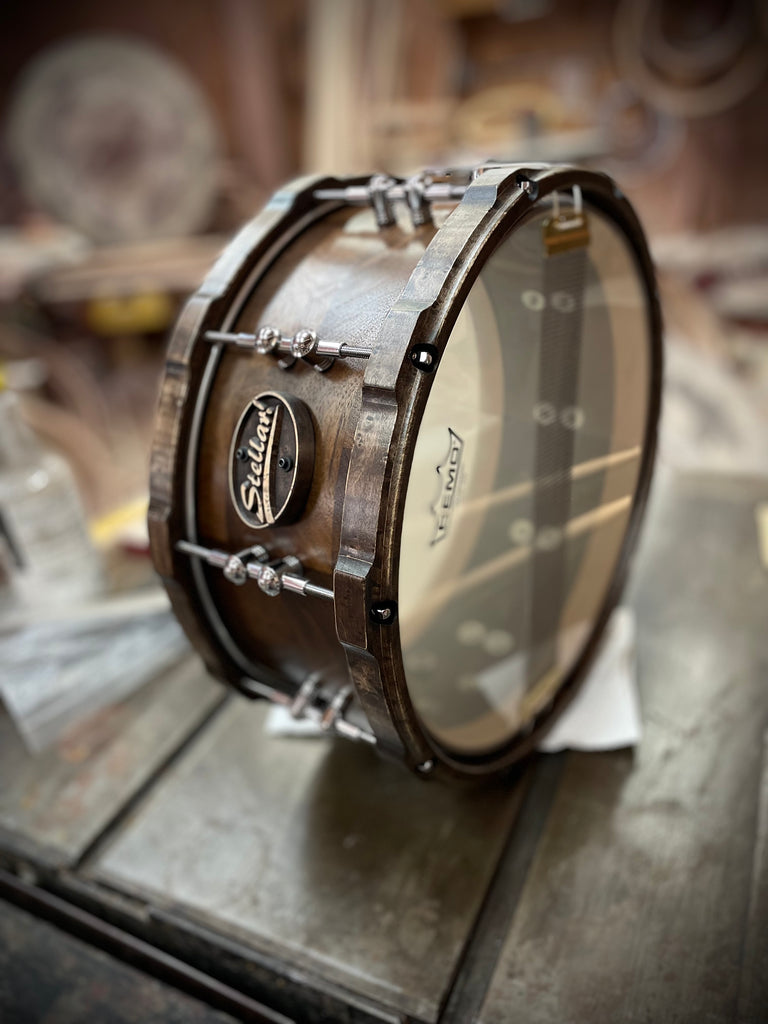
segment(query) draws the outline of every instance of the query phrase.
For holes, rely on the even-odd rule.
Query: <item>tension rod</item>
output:
[[[220,342],[254,350],[259,354],[286,354],[296,359],[314,356],[325,359],[368,358],[373,354],[371,349],[338,341],[319,338],[315,331],[304,328],[300,329],[293,336],[284,335],[279,329],[272,326],[263,326],[255,333],[230,332],[217,330],[206,330],[204,337],[208,342]]]
[[[301,574],[303,570],[300,560],[294,556],[267,562],[266,548],[259,546],[235,554],[209,548],[182,539],[175,544],[176,551],[199,559],[207,564],[220,569],[227,580],[237,586],[243,585],[249,578],[255,580],[262,591],[269,596],[277,596],[284,590],[304,596],[310,596],[332,601],[335,597],[332,590],[310,582]]]

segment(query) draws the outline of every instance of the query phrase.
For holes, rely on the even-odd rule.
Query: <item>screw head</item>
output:
[[[317,334],[313,331],[306,329],[300,329],[294,336],[291,342],[291,354],[297,358],[302,358],[311,354],[314,350],[317,344]]]
[[[397,604],[393,601],[377,601],[370,607],[370,616],[373,621],[381,625],[391,625],[397,619]]]
[[[435,369],[438,359],[438,350],[434,345],[423,343],[414,345],[410,353],[410,357],[411,361],[416,368],[426,373],[430,373]]]
[[[244,447],[240,447],[235,451],[235,456],[238,461],[246,461],[248,457],[247,451]]]
[[[280,469],[284,471],[290,471],[293,467],[294,463],[292,457],[289,455],[281,455],[278,459],[277,464]]]
[[[262,326],[256,335],[255,348],[259,354],[267,354],[273,351],[279,343],[281,336],[277,328],[270,326]]]

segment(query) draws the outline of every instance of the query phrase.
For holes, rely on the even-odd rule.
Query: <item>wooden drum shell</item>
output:
[[[323,374],[301,360],[291,370],[280,369],[277,360],[229,347],[222,354],[209,396],[201,438],[196,499],[199,543],[236,551],[262,540],[273,558],[297,553],[309,578],[322,585],[331,586],[339,543],[348,465],[360,411],[364,364],[361,360],[339,361]],[[431,234],[426,228],[417,237],[393,228],[380,233],[369,212],[347,208],[330,214],[307,229],[275,262],[252,291],[230,329],[251,332],[260,324],[278,324],[288,335],[309,324],[321,337],[342,338],[350,344],[370,344],[417,263]],[[277,524],[255,535],[237,516],[228,492],[228,450],[238,417],[254,395],[264,391],[275,391],[301,398],[311,411],[315,433],[315,467],[310,495],[299,523]],[[345,654],[337,639],[333,604],[287,595],[273,601],[252,587],[232,587],[218,572],[208,570],[210,593],[235,642],[258,668],[261,677],[286,680],[298,687],[310,672],[318,670],[331,686],[349,682]]]
[[[463,776],[501,771],[529,751],[574,692],[595,651],[599,635],[618,598],[646,498],[655,450],[661,379],[661,322],[650,258],[635,213],[606,176],[564,168],[518,169],[490,168],[475,180],[443,226],[377,228],[371,209],[317,201],[316,190],[355,182],[308,178],[282,190],[229,247],[198,293],[187,303],[174,332],[161,396],[151,478],[150,533],[153,555],[177,615],[211,672],[248,692],[251,677],[291,697],[312,672],[335,690],[352,681],[380,749],[429,770],[436,765]],[[528,214],[538,196],[579,185],[590,205],[607,212],[627,234],[647,295],[652,353],[647,426],[640,478],[618,567],[592,638],[546,715],[504,748],[477,758],[456,758],[424,732],[407,693],[397,622],[383,626],[371,617],[377,601],[397,600],[400,530],[413,449],[432,380],[408,358],[415,344],[428,344],[441,354],[461,307],[489,253]],[[249,400],[267,390],[302,398],[312,413],[316,444],[314,476],[304,512],[296,523],[252,531],[240,520],[229,498],[229,450],[236,424]],[[181,539],[232,552],[263,542],[273,558],[298,555],[310,580],[334,590],[333,603],[286,593],[273,600],[253,586],[233,587],[218,570],[199,565],[174,549]],[[280,369],[277,358],[205,341],[205,330],[251,332],[272,323],[286,335],[306,326],[324,337],[372,349],[371,360],[337,360],[326,374],[301,361],[290,370]]]
[[[370,346],[435,232],[429,225],[415,232],[394,227],[380,232],[370,211],[310,203],[315,188],[329,184],[328,179],[316,179],[282,193],[290,204],[287,214],[274,200],[231,244],[199,292],[186,305],[173,334],[160,401],[151,475],[150,535],[153,555],[180,620],[211,673],[238,686],[249,666],[261,681],[290,694],[310,673],[319,671],[331,688],[348,684],[350,671],[337,636],[333,604],[287,595],[273,601],[254,586],[234,588],[216,570],[204,569],[205,585],[220,620],[252,666],[237,665],[210,622],[211,609],[202,606],[192,564],[173,550],[177,541],[192,538],[204,545],[235,551],[258,542],[266,544],[272,557],[299,553],[308,578],[330,587],[338,551],[347,471],[361,404],[365,362],[338,360],[326,374],[301,361],[290,370],[243,349],[225,348],[219,354],[208,393],[200,395],[213,349],[202,337],[206,329],[225,325],[233,331],[251,331],[263,323],[275,323],[288,333],[309,325],[321,335]],[[252,531],[239,519],[229,499],[228,454],[233,431],[243,409],[256,394],[272,390],[302,398],[311,411],[315,433],[315,465],[310,494],[299,523]],[[276,251],[252,284],[248,279],[272,246]],[[186,478],[189,460],[194,460],[192,502]],[[194,426],[195,409],[204,410],[196,433]],[[294,241],[290,234],[295,223],[303,227]]]

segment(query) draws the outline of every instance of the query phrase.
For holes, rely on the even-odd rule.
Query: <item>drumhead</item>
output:
[[[436,369],[413,450],[400,535],[399,630],[406,684],[416,714],[432,739],[456,757],[487,755],[529,732],[573,673],[603,616],[628,533],[639,490],[652,409],[653,325],[647,284],[628,235],[607,213],[587,205],[589,243],[556,254],[548,250],[543,236],[552,205],[536,206],[490,253],[467,295]]]

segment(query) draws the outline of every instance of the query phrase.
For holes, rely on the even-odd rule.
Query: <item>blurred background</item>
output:
[[[768,11],[759,0],[135,0],[127,5],[90,0],[5,0],[0,9],[0,560],[0,620],[6,633],[50,603],[93,597],[151,579],[144,526],[149,443],[167,333],[184,298],[196,288],[228,237],[284,180],[309,171],[410,173],[416,169],[477,163],[486,159],[575,162],[609,171],[636,205],[648,232],[659,271],[669,347],[662,459],[689,468],[768,476],[768,129]],[[19,679],[30,672],[26,654],[16,652]]]
[[[121,982],[104,949],[221,1008],[261,998],[299,1020],[476,1020],[466,1007],[485,999],[482,1021],[765,1021],[768,1004],[768,727],[765,610],[768,567],[768,0],[1,0],[0,5],[0,1019],[208,1021],[191,1006],[173,1013],[141,974]],[[149,451],[169,329],[229,238],[284,181],[308,172],[397,174],[487,161],[574,162],[612,174],[640,213],[657,267],[667,337],[664,398],[656,481],[626,605],[636,614],[644,743],[630,750],[541,757],[517,785],[468,791],[423,782],[351,745],[290,741],[265,734],[259,704],[228,697],[190,651],[151,569],[146,528]],[[99,946],[71,953],[64,931],[47,936],[7,899]],[[156,962],[125,935],[180,959]],[[614,659],[634,673],[633,640]]]

